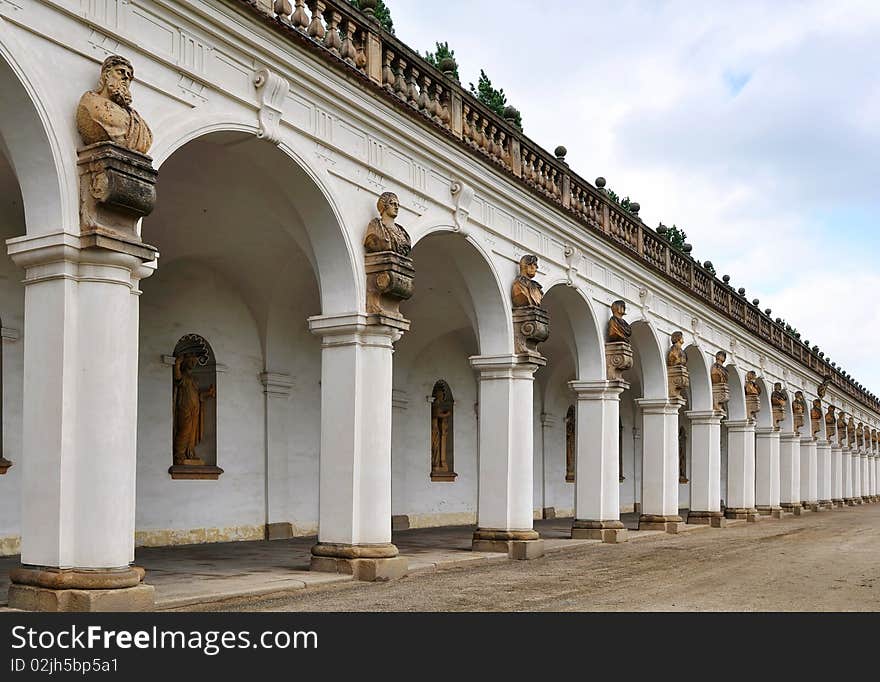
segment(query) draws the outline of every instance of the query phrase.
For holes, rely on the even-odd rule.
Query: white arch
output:
[[[713,406],[709,356],[696,342],[688,346],[685,351],[689,376],[689,392],[691,409],[703,411],[712,410]]]
[[[509,290],[509,285],[504,285],[491,257],[477,240],[470,235],[454,234],[458,231],[450,224],[441,224],[420,228],[416,236],[410,236],[413,240],[413,252],[427,238],[446,234],[450,244],[463,246],[465,248],[451,247],[457,250],[454,267],[464,282],[472,302],[475,318],[472,322],[476,333],[481,355],[505,355],[513,353],[513,328]],[[418,270],[414,286],[418,287]]]
[[[638,354],[642,372],[642,383],[643,397],[650,399],[668,399],[668,384],[664,351],[657,332],[653,324],[645,318],[640,318],[631,323],[632,334],[631,341],[633,348]]]
[[[589,296],[578,287],[569,285],[565,279],[550,282],[544,285],[545,301],[552,296],[567,313],[575,343],[574,353],[576,360],[577,380],[599,380],[605,377],[604,337]],[[551,314],[550,325],[552,335],[554,328],[554,320]]]
[[[772,385],[761,376],[758,376],[757,383],[761,390],[759,398],[760,404],[760,410],[757,416],[757,427],[770,428],[773,426],[772,407],[770,396],[772,389]]]
[[[736,365],[732,363],[727,365],[728,373],[728,382],[730,394],[728,405],[728,419],[732,421],[740,421],[746,419],[745,399],[744,388],[744,374],[740,372]]]
[[[79,232],[78,182],[75,143],[66,132],[68,125],[57,131],[52,122],[67,120],[52,109],[53,99],[45,95],[46,89],[39,84],[37,74],[29,74],[14,56],[31,52],[20,45],[6,22],[0,21],[0,140],[0,152],[5,152],[18,180],[24,206],[26,228],[29,235],[54,232],[60,230]]]
[[[267,145],[267,151],[275,148],[293,162],[291,168],[294,173],[301,173],[322,198],[320,202],[308,201],[298,203],[297,209],[301,216],[315,260],[314,264],[319,285],[322,315],[365,311],[365,279],[362,248],[355,248],[351,236],[354,232],[348,228],[345,216],[337,199],[330,189],[331,185],[326,172],[313,168],[291,142],[284,138],[277,148],[269,142],[258,142]],[[175,153],[190,143],[215,133],[243,133],[253,135],[256,143],[259,130],[253,121],[236,120],[230,114],[218,114],[206,119],[201,116],[197,119],[191,116],[168,128],[155,144],[155,165],[160,168]],[[149,235],[144,235],[145,241],[149,242]]]

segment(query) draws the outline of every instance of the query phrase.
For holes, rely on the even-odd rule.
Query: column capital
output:
[[[812,444],[816,442],[814,438],[812,437],[801,437],[800,440],[802,445],[807,445]]]
[[[285,397],[289,397],[292,389],[295,383],[291,375],[285,373],[263,372],[259,376],[261,382],[264,388],[264,393],[268,396]]]
[[[756,435],[764,438],[771,437],[769,438],[782,436],[779,431],[772,427],[756,427],[755,430]]]
[[[665,414],[669,415],[677,413],[684,402],[679,399],[671,399],[639,398],[633,401],[641,407],[643,412],[649,414]]]
[[[749,431],[754,432],[756,428],[753,420],[749,419],[745,419],[743,420],[728,420],[726,423],[729,431]]]
[[[402,337],[403,333],[409,329],[409,321],[402,318],[389,318],[377,315],[369,315],[358,312],[311,316],[307,319],[310,333],[323,338],[325,346],[332,345],[347,345],[352,344],[390,346]]]
[[[546,363],[544,359],[533,356],[517,354],[506,355],[499,355],[470,356],[469,361],[472,368],[480,373],[482,378],[493,378],[497,379],[508,378],[525,378],[532,379],[535,371]]]
[[[621,393],[630,386],[627,382],[620,380],[573,380],[568,382],[569,387],[577,396],[577,400],[617,399]]]
[[[61,263],[92,263],[124,266],[134,270],[138,264],[155,261],[158,257],[158,249],[133,238],[94,232],[84,234],[61,231],[37,235],[26,235],[6,240],[8,254],[17,266],[27,269]]]
[[[720,424],[724,417],[723,413],[712,410],[688,410],[683,413],[691,420],[692,424],[701,424],[705,425]]]

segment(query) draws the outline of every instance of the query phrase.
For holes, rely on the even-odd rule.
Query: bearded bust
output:
[[[119,55],[110,55],[103,61],[97,89],[84,93],[79,102],[76,115],[77,128],[85,145],[108,141],[142,154],[146,154],[152,143],[152,133],[147,124],[131,106],[132,99],[130,85],[134,77],[133,66],[129,60]]]

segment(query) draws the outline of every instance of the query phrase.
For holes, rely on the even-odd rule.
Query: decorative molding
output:
[[[403,410],[408,409],[409,401],[408,392],[402,389],[392,389],[392,407]]]
[[[469,217],[475,194],[474,189],[469,185],[460,180],[456,180],[451,183],[450,191],[455,201],[454,219],[456,227],[456,231],[460,232],[465,236],[469,234],[468,225]]]
[[[260,107],[258,114],[260,129],[257,135],[259,139],[265,139],[276,145],[280,144],[280,126],[283,113],[283,106],[290,89],[290,82],[264,67],[257,71],[254,77],[254,84],[257,89]]]
[[[289,397],[292,389],[295,385],[295,381],[290,375],[285,373],[265,372],[259,374],[260,381],[264,388],[264,393],[268,396],[285,397]]]
[[[13,328],[2,327],[0,330],[0,337],[4,341],[14,342],[20,339],[20,330]]]

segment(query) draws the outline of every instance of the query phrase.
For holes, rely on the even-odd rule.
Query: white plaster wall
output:
[[[682,408],[679,412],[679,426],[684,426],[687,430],[686,453],[686,476],[689,482],[684,484],[680,483],[678,492],[679,504],[679,509],[688,509],[690,506],[690,483],[692,455],[692,436],[690,419],[684,413],[687,408]],[[676,456],[679,451],[676,450]]]
[[[640,411],[633,401],[633,395],[630,389],[621,394],[620,408],[620,417],[623,427],[622,439],[623,465],[623,473],[626,479],[620,483],[620,505],[622,513],[632,511],[634,503],[639,501],[641,497],[640,463],[641,453],[641,418]]]
[[[193,260],[181,260],[162,268],[142,285],[141,303],[136,531],[208,528],[231,528],[264,523],[264,398],[259,376],[262,369],[262,352],[254,320],[233,286],[223,274]],[[172,480],[167,471],[171,464],[172,412],[172,368],[162,362],[162,354],[171,354],[178,339],[186,333],[198,333],[211,343],[218,364],[226,366],[226,372],[218,372],[218,465],[226,472],[216,481]]]
[[[721,498],[722,506],[726,505],[728,499],[727,488],[728,456],[728,431],[726,427],[726,421],[722,421],[721,436]]]
[[[565,419],[568,405],[574,403],[574,398],[570,394],[565,385],[556,385],[550,392],[550,399],[542,406],[536,395],[534,440],[535,448],[534,492],[533,505],[537,513],[544,507],[554,507],[557,516],[573,516],[575,502],[575,483],[565,481],[566,468],[565,451],[566,436],[565,431]],[[541,416],[542,412],[551,417],[542,424]]]
[[[394,381],[395,395],[407,403],[402,407],[399,401],[392,414],[392,515],[445,515],[436,519],[424,518],[417,520],[418,525],[442,525],[446,522],[468,523],[466,514],[475,515],[477,499],[477,425],[474,407],[477,399],[477,387],[475,375],[469,364],[470,344],[457,333],[444,335],[430,343],[414,358],[408,360],[403,352],[395,356]],[[430,405],[427,400],[437,379],[447,380],[454,398],[454,468],[458,475],[454,482],[432,482],[430,478]]]

